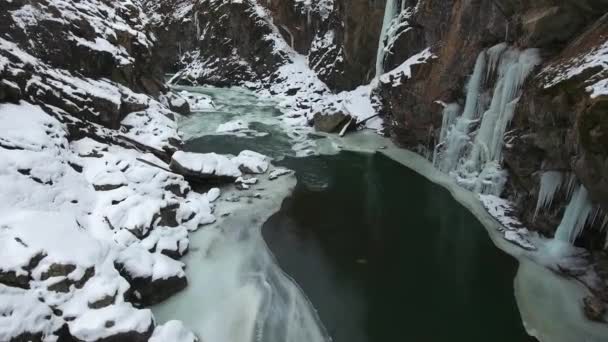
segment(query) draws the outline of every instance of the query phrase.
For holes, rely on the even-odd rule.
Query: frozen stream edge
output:
[[[576,341],[587,342],[604,341],[608,333],[608,325],[589,321],[584,315],[581,304],[584,297],[589,294],[588,289],[578,282],[561,277],[541,264],[543,260],[552,256],[543,255],[543,251],[528,251],[507,241],[499,231],[500,223],[486,211],[477,194],[461,187],[448,175],[438,170],[426,159],[418,154],[397,146],[389,139],[367,130],[363,130],[341,138],[334,135],[322,134],[327,138],[318,141],[318,152],[322,154],[337,154],[340,150],[367,153],[380,153],[414,171],[449,191],[454,198],[474,215],[486,229],[495,246],[517,259],[519,263],[518,273],[514,281],[514,294],[526,332],[542,342],[569,342]]]
[[[302,291],[279,267],[260,233],[263,223],[280,208],[283,200],[291,194],[296,184],[296,177],[292,173],[272,181],[268,179],[268,174],[258,178],[260,182],[254,189],[240,191],[231,185],[217,201],[216,212],[218,220],[214,225],[205,227],[191,235],[191,250],[183,259],[187,266],[189,285],[186,289],[153,309],[155,316],[162,322],[175,319],[181,320],[205,342],[247,342],[251,341],[268,342],[320,342],[329,340],[315,310]]]

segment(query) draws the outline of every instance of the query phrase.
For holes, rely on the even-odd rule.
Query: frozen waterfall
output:
[[[439,169],[454,176],[461,185],[479,193],[499,195],[506,181],[506,173],[501,166],[505,132],[514,114],[524,81],[536,65],[540,63],[537,49],[519,50],[502,43],[482,52],[477,59],[474,70],[467,87],[467,94],[463,113],[448,127],[442,127],[441,141],[436,151],[435,162]],[[491,100],[488,107],[483,90],[487,83],[495,78]],[[478,124],[478,129],[474,130]]]
[[[442,152],[435,152],[442,154],[435,158],[437,163],[436,166],[442,171],[448,173],[455,168],[458,162],[463,156],[466,146],[470,143],[469,132],[470,128],[479,114],[480,100],[480,90],[482,86],[482,82],[487,78],[484,74],[486,66],[486,54],[485,51],[478,56],[473,73],[467,85],[467,93],[464,110],[461,116],[455,120],[444,120],[444,124],[449,125],[446,127],[442,126],[441,131],[442,131],[440,143],[443,147]]]
[[[376,64],[376,80],[384,73],[384,61],[386,56],[387,50],[387,44],[391,39],[390,35],[394,34],[394,30],[390,29],[393,24],[395,18],[399,12],[398,0],[387,0],[384,13],[383,25],[382,26],[377,53]]]

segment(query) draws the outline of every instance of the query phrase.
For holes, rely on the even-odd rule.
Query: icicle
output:
[[[572,195],[574,190],[575,190],[577,183],[577,179],[575,174],[574,173],[570,173],[568,181],[566,185],[566,195],[568,199],[571,198]]]
[[[450,130],[454,124],[460,112],[460,106],[456,103],[447,104],[441,103],[444,107],[442,114],[442,124],[439,139],[437,143],[433,152],[433,165],[438,168],[438,161],[441,160],[443,149],[447,135]]]
[[[498,63],[500,60],[503,53],[507,49],[508,45],[505,43],[500,43],[488,49],[487,53],[488,57],[488,65],[487,70],[486,79],[489,79],[496,70]]]
[[[587,222],[590,217],[593,208],[586,189],[585,187],[581,185],[577,189],[574,194],[567,207],[561,222],[556,232],[555,239],[572,244],[573,244],[580,235],[585,227]]]
[[[559,189],[562,185],[564,181],[563,173],[556,171],[547,171],[542,174],[540,183],[540,187],[538,197],[534,218],[536,217],[541,209],[548,208],[550,207],[553,201],[555,195]]]
[[[196,28],[197,36],[196,35],[198,41],[199,40],[201,39],[201,30],[199,24],[198,15],[198,11],[195,11],[194,14],[194,24]]]
[[[447,104],[444,108],[443,113],[443,118],[441,130],[440,135],[440,142],[444,141],[450,128],[455,122],[457,117],[460,112],[460,107],[456,102],[451,104]]]
[[[398,10],[397,5],[397,0],[387,0],[384,13],[383,24],[381,31],[377,52],[376,65],[376,80],[384,73],[384,61],[386,54],[385,43],[388,39],[388,33],[394,19],[397,14]]]
[[[312,23],[311,9],[309,7],[307,10],[307,28],[310,28]]]

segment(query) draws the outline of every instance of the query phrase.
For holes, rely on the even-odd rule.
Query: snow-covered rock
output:
[[[280,177],[291,173],[292,171],[292,170],[281,168],[277,168],[270,172],[269,177],[270,180],[274,180]]]
[[[152,334],[155,325],[151,311],[148,309],[137,309],[127,303],[123,303],[118,305],[113,305],[100,309],[88,311],[68,324],[71,334],[76,341],[123,341],[144,342],[148,340]]]
[[[145,249],[138,246],[131,246],[120,252],[115,262],[118,270],[125,279],[130,283],[131,287],[128,294],[132,301],[141,303],[145,305],[150,305],[158,303],[186,287],[187,282],[182,263],[171,258],[159,252],[152,253]]]
[[[210,111],[215,110],[215,105],[213,102],[212,98],[206,95],[197,93],[193,93],[185,91],[182,91],[178,94],[187,101],[189,105],[191,111],[195,112],[199,111]]]
[[[270,158],[262,154],[253,151],[245,150],[240,152],[238,156],[232,159],[233,162],[237,164],[240,171],[244,173],[251,174],[261,174],[265,173],[268,169],[270,164]]]
[[[161,95],[160,99],[162,103],[175,112],[184,115],[190,114],[191,110],[190,103],[185,97],[183,97],[181,93],[177,94],[173,92],[168,92],[168,93]]]
[[[170,168],[174,171],[194,181],[211,183],[214,182],[231,182],[242,175],[237,164],[235,163],[226,156],[213,153],[204,153],[206,154],[178,151],[173,154],[171,159]]]

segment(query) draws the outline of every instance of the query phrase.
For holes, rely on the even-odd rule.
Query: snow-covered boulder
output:
[[[223,183],[232,182],[242,174],[237,164],[225,156],[214,153],[204,153],[206,154],[178,151],[173,154],[171,159],[170,168],[177,173],[182,175],[191,182],[207,184],[212,183]]]
[[[100,342],[115,341],[144,342],[148,341],[154,330],[155,326],[154,320],[151,311],[147,309],[140,310],[127,303],[117,304],[95,310],[88,311],[83,315],[68,323],[70,333],[75,341],[84,342]]]
[[[198,342],[199,340],[193,333],[185,328],[182,322],[173,320],[159,326],[157,326],[149,342]]]
[[[215,105],[213,102],[212,98],[208,96],[203,94],[195,93],[183,91],[178,94],[187,101],[189,105],[192,112],[208,111],[215,110]]]
[[[264,155],[253,151],[244,150],[236,157],[231,160],[238,165],[240,171],[244,173],[251,174],[261,174],[266,173],[268,169],[270,164],[270,157]]]
[[[317,131],[329,133],[334,133],[340,131],[341,128],[353,118],[350,115],[346,114],[341,111],[336,111],[332,113],[316,113],[313,118],[314,126]]]
[[[161,302],[187,286],[187,280],[183,269],[184,264],[160,253],[151,253],[142,247],[136,246],[132,246],[120,252],[115,262],[116,267],[122,276],[128,281],[131,286],[130,291],[127,295],[132,301],[140,303],[144,305],[152,305]]]
[[[188,230],[184,227],[158,227],[151,232],[149,236],[142,240],[142,245],[151,252],[158,252],[174,259],[178,259],[187,253],[189,245],[188,234]]]
[[[51,336],[61,328],[62,321],[54,316],[52,310],[49,305],[40,301],[38,297],[34,292],[21,289],[0,284],[0,341],[42,341],[42,336]]]
[[[177,94],[173,92],[169,92],[160,96],[160,101],[168,107],[173,111],[178,113],[184,115],[190,114],[192,109],[191,108],[189,101],[180,94]]]
[[[274,170],[270,172],[269,177],[270,180],[274,180],[278,178],[291,173],[292,171],[292,170],[281,168],[277,168],[279,169],[274,169]]]
[[[242,190],[247,190],[252,186],[258,183],[258,179],[256,178],[247,178],[239,177],[235,182],[237,189]]]

